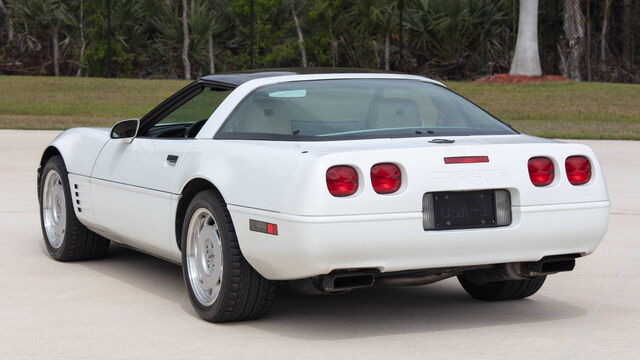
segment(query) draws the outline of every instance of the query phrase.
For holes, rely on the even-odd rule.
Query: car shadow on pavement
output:
[[[129,284],[152,295],[161,297],[176,304],[190,306],[183,283],[181,267],[177,265],[149,255],[112,243],[105,258],[98,261],[80,262],[83,266]]]
[[[263,321],[254,322],[250,325],[261,330],[299,339],[333,340],[388,335],[396,335],[445,331],[459,329],[512,325],[535,322],[552,321],[583,316],[587,313],[586,309],[544,295],[544,287],[539,294],[524,300],[491,303],[475,300],[468,296],[454,278],[437,283],[423,286],[407,287],[370,288],[337,295],[304,296],[292,292],[286,287],[281,288],[269,317]]]
[[[345,294],[308,296],[295,293],[284,284],[279,287],[275,302],[269,315],[262,320],[210,326],[245,326],[282,336],[298,339],[329,340],[362,338],[385,335],[396,335],[435,332],[457,329],[502,326],[538,322],[551,322],[557,320],[585,316],[587,310],[572,304],[564,302],[545,292],[544,285],[539,293],[528,299],[503,302],[482,302],[469,297],[455,279],[449,279],[441,282],[424,286],[407,287],[371,288],[356,290]],[[180,267],[145,254],[117,246],[112,246],[107,258],[101,261],[83,263],[89,268],[127,283],[155,296],[159,296],[176,304],[196,321],[200,320],[189,302],[183,283]],[[552,277],[546,281],[554,281]]]

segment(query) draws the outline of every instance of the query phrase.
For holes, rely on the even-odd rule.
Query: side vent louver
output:
[[[80,206],[81,202],[80,198],[81,200],[80,192],[81,194],[81,188],[78,184],[74,184],[75,194],[75,202],[77,206],[76,207],[78,212],[82,212],[82,208]]]

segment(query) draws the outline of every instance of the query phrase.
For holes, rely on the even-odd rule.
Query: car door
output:
[[[93,200],[95,217],[107,237],[113,240],[168,259],[179,261],[179,255],[175,240],[175,221],[172,217],[172,211],[180,190],[175,188],[176,175],[181,165],[183,157],[198,131],[217,107],[230,91],[210,88],[203,85],[196,85],[185,89],[162,104],[141,121],[139,133],[133,140],[121,139],[112,139],[104,146],[97,159],[91,174],[91,192]]]

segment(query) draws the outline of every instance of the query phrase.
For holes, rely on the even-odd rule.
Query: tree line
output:
[[[370,68],[423,74],[434,78],[463,80],[509,71],[516,43],[520,2],[511,0],[144,0],[0,0],[0,74],[164,78],[192,78],[211,73],[258,68],[323,66]],[[640,82],[640,0],[538,0],[538,37],[541,70],[547,74],[561,74],[573,79],[595,81]]]

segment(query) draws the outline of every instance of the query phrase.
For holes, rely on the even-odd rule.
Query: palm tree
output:
[[[12,42],[14,39],[14,34],[13,17],[12,10],[10,7],[6,6],[3,0],[0,0],[0,10],[4,15],[5,24],[4,24],[7,29],[7,42]]]
[[[358,31],[363,38],[370,38],[370,35],[374,35],[372,42],[378,66],[380,62],[378,51],[379,47],[379,41],[383,41],[383,61],[385,70],[390,70],[390,38],[395,27],[397,5],[397,1],[375,0],[356,0],[351,7],[349,14],[351,21],[356,22],[356,27]]]
[[[626,71],[631,72],[638,69],[634,65],[634,41],[633,37],[634,27],[638,23],[634,19],[634,10],[636,14],[640,13],[640,7],[637,1],[632,4],[632,0],[623,0],[623,16],[622,39],[623,48],[622,53],[623,66]]]
[[[508,69],[510,57],[504,47],[503,34],[503,27],[505,16],[504,1],[486,0],[464,0],[448,1],[416,0],[413,6],[407,9],[404,24],[408,31],[411,47],[411,55],[416,57],[409,61],[416,61],[415,66],[421,68],[415,70],[435,76],[450,77],[462,79],[474,74],[474,69],[486,69],[488,63],[492,67],[488,70],[493,72],[493,66],[502,69]]]
[[[221,1],[199,0],[191,0],[189,8],[190,44],[190,59],[192,67],[196,66],[194,70],[201,74],[206,71],[210,74],[215,74],[215,44],[223,34],[232,26],[227,16],[227,4]]]
[[[563,25],[565,36],[565,50],[563,56],[564,61],[561,67],[563,71],[563,75],[574,80],[582,80],[582,67],[586,43],[585,34],[586,30],[585,17],[582,11],[580,0],[564,0],[563,4],[564,16],[564,21]]]
[[[87,45],[85,35],[84,12],[85,10],[84,5],[84,1],[80,0],[79,5],[79,12],[78,25],[80,36],[80,41],[79,60],[78,69],[76,75],[79,78],[82,74],[82,70],[84,66],[84,61],[86,46]]]
[[[538,46],[538,0],[520,0],[520,5],[516,47],[509,74],[513,75],[542,76]]]
[[[601,32],[600,53],[600,71],[604,74],[606,70],[606,59],[608,48],[608,35],[610,19],[611,7],[612,0],[605,0],[604,4],[603,17],[602,28]]]
[[[295,26],[298,38],[298,44],[301,56],[301,66],[306,69],[307,65],[307,53],[306,55],[304,36],[302,32],[300,22],[297,13],[298,9],[296,9],[295,5],[296,1],[294,0],[291,3],[291,11]]]
[[[54,75],[59,77],[60,73],[60,37],[63,27],[72,16],[69,13],[68,5],[62,0],[24,0],[16,3],[17,10],[20,11],[25,22],[32,21],[39,25],[41,29],[49,33],[51,37],[52,44]]]
[[[189,59],[189,36],[188,13],[188,5],[187,0],[182,0],[182,23],[183,37],[182,58],[184,69],[184,76],[185,80],[191,80],[191,65]]]
[[[178,15],[179,11],[173,2],[162,2],[151,19],[151,23],[156,34],[153,45],[153,50],[152,57],[159,65],[159,69],[165,76],[173,78],[178,76],[184,66],[181,62],[181,58],[177,55],[182,50],[183,34],[181,21]]]
[[[326,26],[329,39],[331,66],[336,67],[339,62],[338,52],[341,41],[341,33],[344,33],[349,26],[347,19],[343,10],[345,6],[343,0],[332,0],[330,1],[317,1],[310,4],[311,8],[309,12],[316,18],[318,23]]]

